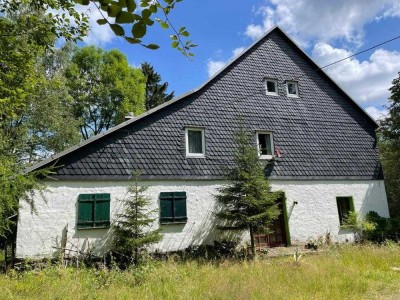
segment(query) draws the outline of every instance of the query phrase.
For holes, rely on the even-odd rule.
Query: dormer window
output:
[[[186,141],[186,156],[189,157],[195,157],[200,158],[205,157],[205,139],[204,128],[189,127],[185,129]]]
[[[299,97],[298,84],[296,81],[287,81],[286,84],[287,92],[287,96],[290,97]]]
[[[259,131],[261,132],[257,132],[257,140],[258,154],[261,159],[272,159],[273,157],[273,143],[272,132],[264,131]]]
[[[278,94],[278,81],[275,79],[266,78],[265,80],[266,92],[267,95],[273,95],[277,96]]]

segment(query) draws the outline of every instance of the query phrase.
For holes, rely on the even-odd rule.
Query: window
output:
[[[205,142],[204,129],[202,128],[186,128],[186,156],[189,157],[205,157]]]
[[[353,198],[351,197],[336,197],[337,205],[338,209],[338,213],[339,217],[340,225],[343,225],[349,215],[349,212],[354,211],[354,207]]]
[[[100,194],[80,194],[78,198],[78,218],[77,227],[78,229],[91,228],[106,228],[110,226],[110,194],[106,193]]]
[[[265,79],[266,90],[266,94],[269,95],[278,95],[277,82],[277,80],[275,79]]]
[[[257,142],[259,157],[263,159],[271,159],[273,156],[273,144],[272,133],[270,132],[257,132]]]
[[[182,223],[186,223],[187,219],[186,200],[186,192],[160,192],[160,224]]]
[[[297,97],[299,96],[298,87],[298,83],[293,81],[289,81],[286,83],[287,91],[287,95],[290,97]]]

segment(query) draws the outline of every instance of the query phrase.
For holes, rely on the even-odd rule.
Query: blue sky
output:
[[[131,65],[136,66],[145,61],[151,63],[162,76],[164,80],[169,82],[170,88],[177,96],[199,86],[237,54],[257,40],[262,34],[273,26],[278,25],[283,29],[321,66],[337,60],[396,36],[400,34],[400,0],[357,0],[337,0],[333,1],[307,0],[234,1],[222,0],[215,1],[205,0],[201,1],[185,0],[177,5],[170,17],[175,27],[186,26],[191,33],[191,39],[200,46],[194,49],[195,56],[193,61],[189,61],[177,51],[170,47],[169,31],[161,29],[156,23],[150,30],[145,41],[158,43],[162,48],[155,51],[132,45],[117,37],[105,26],[99,26],[95,22],[99,15],[92,9],[88,13],[91,18],[91,32],[85,40],[85,44],[93,44],[106,49],[117,48],[126,54]],[[386,112],[384,106],[389,95],[388,89],[400,68],[400,39],[331,67],[324,70],[330,75],[363,107],[375,118]]]

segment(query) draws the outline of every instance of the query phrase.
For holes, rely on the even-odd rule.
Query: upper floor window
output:
[[[205,157],[205,139],[204,128],[187,128],[185,129],[186,141],[186,156],[189,157]]]
[[[272,159],[273,155],[273,142],[272,133],[270,132],[257,132],[257,139],[258,153],[260,158],[263,159]]]
[[[298,97],[299,95],[298,87],[298,83],[294,81],[287,81],[286,85],[287,91],[287,96],[292,97]]]
[[[278,95],[278,87],[277,80],[275,79],[271,79],[267,78],[265,79],[266,93],[268,95]]]

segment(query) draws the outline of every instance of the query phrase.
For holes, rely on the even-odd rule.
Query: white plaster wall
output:
[[[20,210],[17,237],[17,257],[50,257],[55,256],[57,250],[53,247],[59,247],[63,231],[68,225],[68,241],[67,248],[85,250],[89,248],[93,250],[98,254],[102,254],[109,249],[112,232],[108,229],[76,229],[77,215],[77,203],[78,195],[82,193],[111,193],[111,220],[115,219],[115,215],[121,208],[121,201],[126,198],[126,188],[129,183],[116,181],[112,182],[90,181],[79,182],[63,181],[48,182],[48,189],[44,192],[45,201],[39,194],[35,196],[35,202],[37,214],[31,212],[29,206],[23,204]],[[383,181],[285,181],[269,180],[274,190],[283,189],[286,194],[289,225],[292,242],[303,242],[311,238],[315,239],[329,231],[334,240],[342,241],[351,238],[351,234],[340,231],[336,200],[336,196],[353,196],[355,209],[363,215],[372,209],[385,218],[389,216],[385,190]],[[218,188],[225,182],[219,181],[150,181],[146,183],[149,187],[147,193],[154,200],[152,209],[159,207],[159,192],[178,191],[187,191],[187,210],[188,220],[186,224],[178,225],[162,225],[164,237],[160,243],[152,246],[152,250],[169,251],[183,249],[191,245],[198,245],[204,243],[211,243],[218,235],[217,231],[213,230],[215,224],[213,213],[215,206],[214,196]],[[159,226],[157,221],[154,228]],[[292,204],[298,202],[297,206]]]
[[[375,180],[357,181],[321,181],[271,181],[274,190],[284,189],[286,196],[286,205],[288,216],[289,226],[292,243],[299,242],[304,242],[310,239],[316,239],[324,235],[329,232],[334,241],[339,241],[352,240],[353,235],[346,231],[340,229],[336,197],[341,196],[352,196],[355,210],[362,216],[370,211],[374,211],[383,217],[389,217],[389,213],[385,188],[384,181]]]

